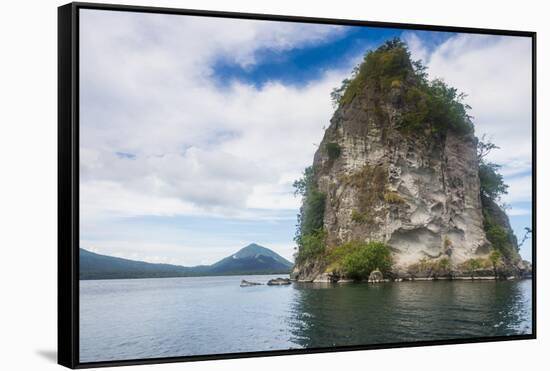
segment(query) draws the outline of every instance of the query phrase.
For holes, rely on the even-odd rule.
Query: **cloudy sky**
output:
[[[300,201],[293,196],[292,183],[312,161],[313,155],[333,112],[329,94],[361,59],[366,50],[376,47],[386,40],[398,36],[408,42],[414,58],[424,60],[432,77],[440,77],[467,94],[478,136],[485,133],[502,148],[490,154],[491,160],[503,165],[502,172],[511,189],[503,201],[510,205],[508,212],[517,235],[521,238],[523,227],[530,226],[531,200],[531,57],[530,40],[525,38],[460,34],[360,27],[353,27],[91,10],[81,10],[80,23],[80,126],[80,213],[81,247],[105,254],[148,261],[187,265],[210,264],[252,242],[271,248],[287,258],[292,258],[296,215]],[[527,242],[521,254],[530,260],[530,246]]]

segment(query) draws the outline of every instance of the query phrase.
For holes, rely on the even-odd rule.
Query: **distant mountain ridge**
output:
[[[79,277],[81,280],[96,279],[148,278],[199,276],[228,275],[273,274],[280,274],[289,273],[293,264],[273,251],[265,247],[253,243],[246,246],[235,253],[211,265],[204,265],[188,267],[179,265],[152,263],[98,254],[81,248],[79,253],[80,261]]]

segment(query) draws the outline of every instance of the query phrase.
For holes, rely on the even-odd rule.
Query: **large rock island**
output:
[[[501,277],[518,276],[528,268],[518,255],[518,245],[507,216],[498,204],[499,196],[507,191],[496,165],[486,162],[484,156],[494,145],[478,141],[461,94],[440,80],[429,81],[421,62],[412,62],[406,44],[393,39],[374,51],[367,53],[363,62],[333,95],[336,109],[313,160],[313,164],[295,185],[303,200],[296,239],[298,246],[292,279],[308,281],[317,280],[366,279],[373,270],[380,269],[386,278],[400,279],[444,277]]]

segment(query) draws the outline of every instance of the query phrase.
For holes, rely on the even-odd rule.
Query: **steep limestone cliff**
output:
[[[318,232],[322,231],[323,248],[315,253],[298,255],[292,278],[303,280],[327,279],[327,274],[337,279],[345,276],[345,272],[331,270],[326,258],[331,249],[351,241],[382,241],[391,249],[393,261],[392,277],[404,277],[429,274],[418,268],[419,263],[446,261],[448,273],[458,275],[466,262],[476,258],[487,258],[493,247],[485,232],[483,207],[480,194],[479,161],[477,151],[478,140],[474,134],[473,126],[456,91],[439,82],[428,82],[421,66],[412,63],[405,45],[399,41],[392,41],[367,55],[362,65],[356,69],[353,79],[344,81],[343,87],[334,93],[337,107],[316,153],[310,170],[309,189],[305,190],[301,218],[302,234],[312,233],[314,227],[304,225],[311,218],[311,192],[322,196],[322,207]],[[485,207],[487,216],[499,215],[492,219],[513,237],[507,216],[492,200],[491,207]],[[518,250],[515,238],[511,241],[513,251]]]

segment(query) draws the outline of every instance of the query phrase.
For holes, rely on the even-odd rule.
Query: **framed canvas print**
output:
[[[59,364],[74,368],[508,340],[533,339],[536,333],[535,310],[535,175],[535,32],[528,32],[97,4],[72,3],[59,8]]]

